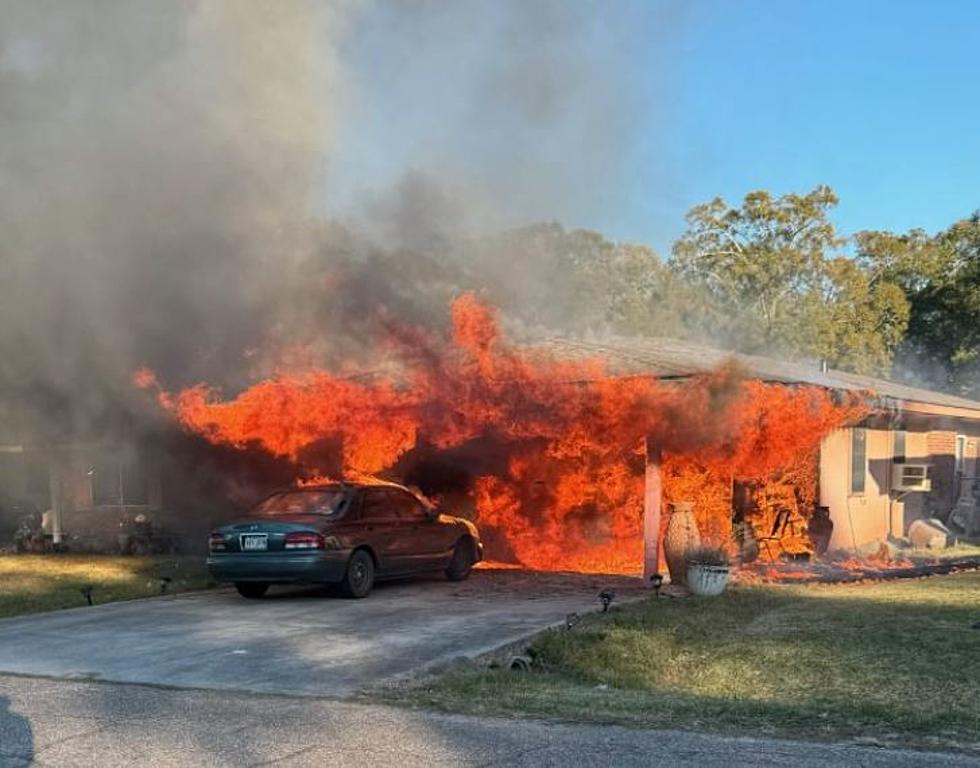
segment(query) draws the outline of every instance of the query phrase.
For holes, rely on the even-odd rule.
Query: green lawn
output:
[[[919,549],[911,549],[901,553],[916,562],[926,562],[952,560],[961,560],[971,558],[980,558],[980,544],[968,543],[959,543],[941,550]]]
[[[204,588],[210,583],[201,557],[176,557],[172,556],[134,557],[74,554],[14,555],[0,555],[0,618],[24,614],[86,605],[86,601],[80,590],[86,586],[93,586],[92,597],[96,604],[156,595],[161,593],[161,576],[169,577],[168,593]]]
[[[971,627],[980,620],[980,572],[877,584],[735,587],[720,598],[650,599],[585,619],[573,629],[547,632],[532,644],[537,670],[527,673],[462,666],[385,694],[391,701],[475,714],[527,714],[557,719],[828,740],[852,740],[980,752],[980,630]]]

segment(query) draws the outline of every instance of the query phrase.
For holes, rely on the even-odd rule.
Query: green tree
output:
[[[845,240],[838,235],[827,213],[839,200],[830,187],[820,186],[805,195],[791,194],[774,197],[764,190],[747,194],[740,207],[731,207],[720,198],[692,209],[687,216],[688,229],[674,246],[670,267],[687,281],[706,290],[727,318],[723,329],[730,341],[743,351],[825,359],[835,366],[863,373],[881,373],[887,370],[908,319],[908,307],[903,290],[886,274],[876,274],[863,263],[842,255]]]
[[[908,332],[897,354],[896,369],[905,378],[938,388],[973,397],[980,397],[980,212],[931,237],[917,229],[904,235],[875,232],[860,233],[857,237],[861,259],[904,289],[911,307]]]
[[[831,362],[835,367],[856,372],[884,374],[889,373],[895,352],[902,340],[909,320],[909,304],[904,291],[895,282],[870,274],[852,258],[836,257],[826,263],[822,305],[814,308],[809,317],[800,318],[803,323],[812,320],[821,323],[821,332],[814,350],[820,357]]]
[[[587,230],[567,230],[554,222],[524,227],[468,245],[464,260],[470,284],[486,289],[491,297],[510,314],[529,324],[568,332],[609,331],[625,335],[677,335],[684,332],[687,313],[694,313],[697,305],[692,289],[673,275],[653,250],[646,246],[610,241],[598,232]]]

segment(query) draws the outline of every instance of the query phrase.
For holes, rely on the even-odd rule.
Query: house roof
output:
[[[735,359],[751,376],[764,381],[812,385],[840,391],[870,391],[880,398],[896,401],[898,405],[915,404],[930,406],[926,411],[980,419],[980,402],[926,389],[909,386],[887,380],[830,369],[823,372],[817,362],[789,361],[728,351],[673,338],[636,338],[614,337],[601,343],[550,337],[541,344],[544,349],[566,359],[603,359],[614,373],[625,375],[649,375],[661,378],[681,378],[710,371],[727,361]],[[953,409],[962,413],[947,413]]]

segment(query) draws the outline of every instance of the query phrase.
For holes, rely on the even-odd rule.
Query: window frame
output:
[[[862,427],[851,427],[849,454],[849,496],[862,497],[866,495],[867,489],[868,459],[867,445],[868,441],[867,429]],[[855,448],[858,443],[858,434],[861,434],[862,454],[862,470],[860,474],[855,472],[856,466]],[[854,482],[860,477],[859,488]]]
[[[966,452],[967,442],[967,436],[964,434],[956,434],[954,445],[954,471],[956,477],[962,477],[965,471]]]
[[[424,504],[414,495],[401,489],[389,488],[388,494],[393,506],[393,516],[401,522],[410,523],[422,523],[428,520],[427,511]],[[408,509],[411,503],[411,510]]]
[[[315,489],[298,487],[298,488],[275,492],[254,505],[250,508],[250,515],[258,517],[267,517],[272,518],[293,515],[312,515],[334,519],[338,519],[346,515],[350,509],[350,496],[341,489]],[[321,496],[326,494],[335,494],[339,496],[339,501],[335,510],[330,512],[319,511],[322,507],[312,509],[273,511],[262,509],[274,499],[285,497]]]
[[[893,463],[898,464],[902,464],[907,463],[907,430],[893,430]],[[899,442],[901,443],[901,452],[899,452]],[[899,441],[899,435],[902,439]]]
[[[365,488],[361,492],[358,519],[364,522],[385,523],[391,523],[398,519],[391,507],[390,502],[390,498],[386,488],[382,486],[374,486]],[[369,516],[369,510],[367,504],[368,500],[373,495],[378,495],[382,500],[384,506],[380,507],[383,513],[373,516]]]

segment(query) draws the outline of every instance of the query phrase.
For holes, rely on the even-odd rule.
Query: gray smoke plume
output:
[[[345,49],[352,79],[351,122],[339,126],[340,151],[330,173],[343,187],[338,196],[354,196],[367,220],[363,223],[387,245],[423,249],[454,239],[538,221],[560,220],[577,226],[595,221],[597,210],[628,205],[625,177],[631,170],[638,115],[646,105],[638,81],[655,82],[654,74],[642,72],[636,64],[662,37],[662,29],[637,22],[638,6],[624,3],[613,9],[598,2],[461,0],[457,2],[412,2],[380,4],[357,18]]]
[[[586,216],[600,196],[616,195],[631,140],[631,113],[638,107],[623,64],[643,42],[624,13],[614,27],[596,2],[323,3],[299,0],[194,0],[138,2],[123,0],[0,0],[0,398],[62,433],[84,433],[132,394],[130,375],[143,364],[156,370],[170,389],[205,380],[234,389],[287,360],[290,349],[304,349],[327,364],[370,347],[371,336],[394,319],[428,324],[444,316],[448,299],[463,288],[484,288],[486,250],[465,247],[470,239],[505,225]],[[493,271],[498,291],[508,290],[498,265]]]
[[[154,2],[6,0],[0,4],[0,262],[2,289],[3,388],[49,406],[65,406],[63,416],[97,415],[105,397],[124,396],[131,370],[145,363],[192,380],[236,368],[244,346],[270,314],[277,278],[308,245],[308,225],[326,157],[332,67],[331,14],[304,2]]]

